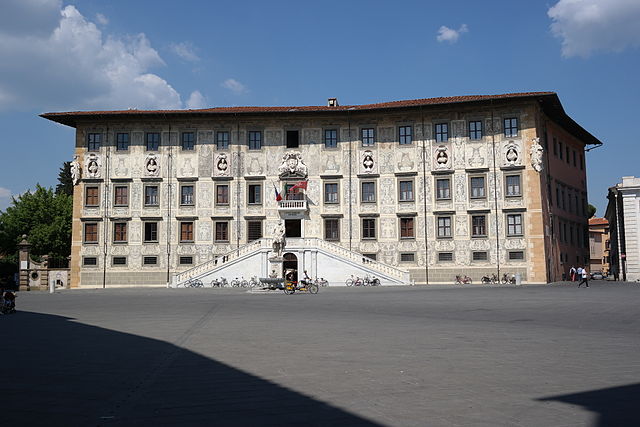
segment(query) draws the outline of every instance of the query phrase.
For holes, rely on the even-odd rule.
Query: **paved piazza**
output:
[[[640,425],[637,407],[640,393],[640,284],[595,283],[588,289],[578,289],[573,285],[510,287],[481,287],[322,288],[318,295],[251,294],[238,289],[123,289],[62,291],[52,295],[43,292],[19,293],[17,314],[2,317],[2,425],[343,425],[446,426],[595,426]]]

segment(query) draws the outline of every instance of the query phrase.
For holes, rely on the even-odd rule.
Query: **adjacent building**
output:
[[[608,197],[608,204],[605,216],[609,223],[610,237],[610,256],[611,272],[617,280],[640,281],[640,178],[629,176],[622,178],[622,182],[613,187],[609,188]]]
[[[343,283],[350,274],[376,274],[389,283],[451,283],[457,274],[469,274],[477,283],[483,275],[520,273],[525,283],[559,281],[572,265],[589,262],[585,147],[602,143],[568,116],[553,91],[494,95],[421,99],[364,105],[340,106],[335,98],[325,106],[279,107],[235,107],[194,110],[134,110],[46,113],[42,117],[75,128],[73,237],[70,286],[163,285],[193,278],[266,276],[275,269],[307,270],[310,275],[327,277],[332,285]],[[272,237],[280,225],[284,226],[287,242],[282,266],[273,262]]]
[[[601,271],[605,274],[609,273],[610,268],[609,264],[610,256],[609,223],[606,218],[589,218],[589,237],[590,259],[589,272]]]

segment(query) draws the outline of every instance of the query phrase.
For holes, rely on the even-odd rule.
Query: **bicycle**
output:
[[[298,282],[293,281],[293,282],[286,282],[283,290],[285,294],[289,295],[293,294],[297,291],[305,292],[309,292],[311,294],[317,294],[319,290],[318,285],[312,282],[302,282],[301,286],[298,285]]]
[[[365,284],[364,283],[363,279],[357,276],[351,275],[351,277],[345,281],[346,286],[362,286]]]
[[[515,277],[514,273],[513,275],[512,273],[510,278],[508,273],[504,273],[502,278],[501,281],[502,284],[515,284],[516,282]]]
[[[371,277],[368,275],[367,274],[363,280],[363,285],[366,286],[379,286],[380,284],[380,280],[374,276],[372,277]]]
[[[188,288],[186,287],[196,288],[200,288],[204,287],[204,286],[203,282],[199,279],[196,279],[192,278],[183,283],[183,287]]]
[[[256,286],[261,286],[261,282],[258,280],[257,276],[252,276],[248,282],[248,286],[251,288],[258,287]]]
[[[457,285],[468,284],[472,284],[472,280],[469,276],[465,275],[456,275],[456,276],[454,284]]]
[[[496,274],[492,274],[492,276],[483,276],[481,280],[482,283],[485,284],[494,284],[498,283],[498,278]]]
[[[316,278],[313,283],[321,287],[325,287],[329,285],[329,282],[323,278],[321,277],[320,279]]]

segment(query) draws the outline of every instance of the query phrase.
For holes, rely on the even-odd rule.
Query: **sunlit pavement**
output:
[[[569,282],[550,286],[460,286],[381,288],[321,288],[318,294],[249,293],[236,289],[117,289],[19,293],[16,315],[2,316],[2,379],[3,425],[366,425],[491,426],[502,425],[529,426],[640,425],[637,409],[640,381],[640,284],[591,281],[588,289]]]

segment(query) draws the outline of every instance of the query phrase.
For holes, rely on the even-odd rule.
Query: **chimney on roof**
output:
[[[335,107],[339,106],[337,98],[328,98],[328,107]]]

